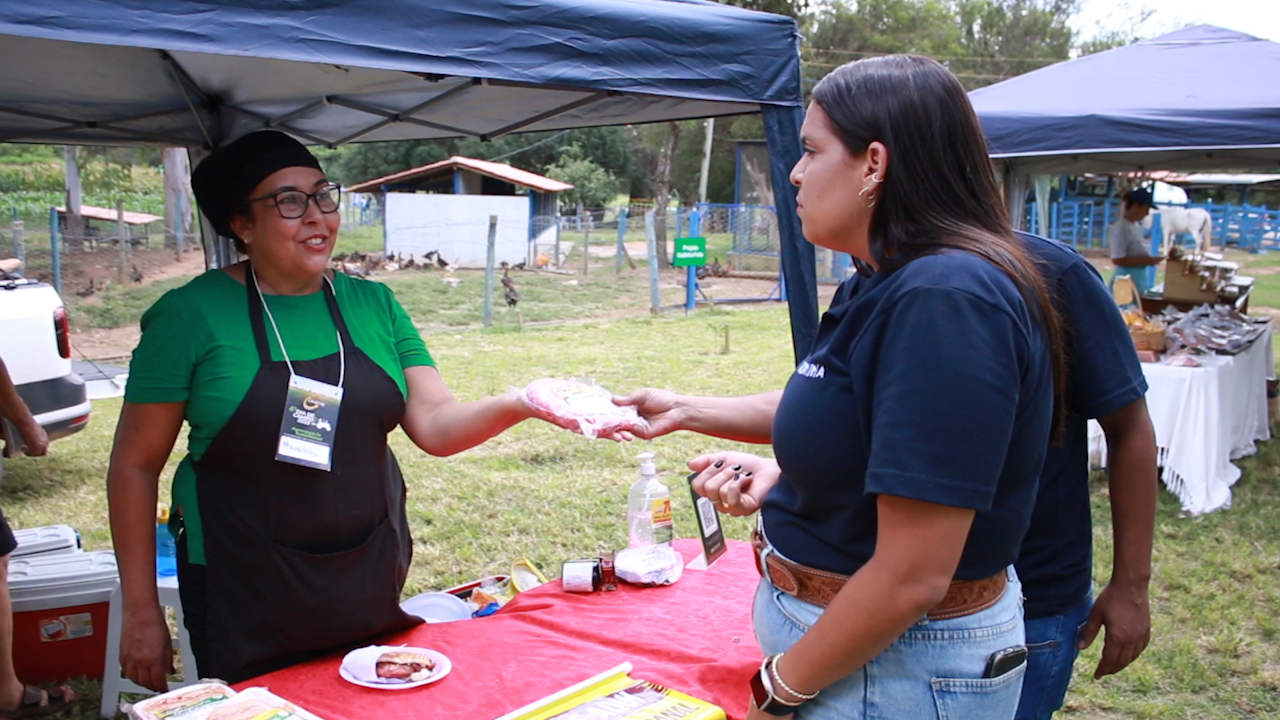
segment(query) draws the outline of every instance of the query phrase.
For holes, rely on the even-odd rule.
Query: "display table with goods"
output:
[[[1229,306],[1242,313],[1247,311],[1254,278],[1238,275],[1239,264],[1225,259],[1218,253],[1189,251],[1175,244],[1170,249],[1165,268],[1165,282],[1140,297],[1143,311],[1154,314],[1169,308],[1184,312],[1206,303]]]
[[[343,652],[237,684],[237,689],[261,686],[326,720],[363,720],[376,717],[429,717],[435,720],[494,720],[627,662],[633,666],[631,676],[722,707],[729,718],[744,718],[749,692],[747,680],[763,659],[752,630],[751,605],[758,579],[749,543],[730,541],[727,553],[706,570],[686,570],[677,584],[645,588],[622,583],[612,592],[566,593],[558,579],[519,594],[491,616],[465,621],[428,624],[379,640],[382,645],[427,649],[449,659],[449,674],[436,682],[392,692],[354,684],[340,675]],[[698,541],[685,539],[673,544],[687,563],[702,551]]]
[[[1158,315],[1134,319],[1131,312],[1126,314],[1136,345],[1151,362],[1141,363],[1149,388],[1145,399],[1154,426],[1163,483],[1178,497],[1186,514],[1200,514],[1230,507],[1232,486],[1242,473],[1231,461],[1255,454],[1257,441],[1270,439],[1266,381],[1276,379],[1271,320],[1241,315],[1228,306],[1202,306],[1184,314],[1170,309]],[[1090,420],[1090,455],[1105,462],[1105,441],[1100,425]],[[1146,349],[1155,345],[1149,338],[1152,328],[1164,328],[1162,355]]]

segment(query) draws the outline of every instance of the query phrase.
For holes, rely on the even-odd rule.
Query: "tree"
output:
[[[729,4],[746,9],[789,16],[796,19],[800,19],[807,13],[809,4],[808,0],[717,0],[725,4]]]
[[[613,200],[619,189],[620,181],[606,170],[585,156],[581,148],[575,144],[563,149],[557,162],[547,167],[544,172],[550,177],[574,185],[573,189],[560,193],[560,199],[567,203],[591,209],[603,207]]]
[[[1078,41],[1076,49],[1078,54],[1082,56],[1096,53],[1127,45],[1142,39],[1141,30],[1156,12],[1150,9],[1145,9],[1140,12],[1120,19],[1109,18],[1107,24],[1097,23],[1092,36],[1085,40]]]
[[[1071,57],[1076,34],[1069,22],[1079,10],[1081,0],[958,0],[957,13],[961,31],[961,47],[964,55],[974,59],[966,61],[961,58],[961,70],[953,68],[970,89],[994,83]]]
[[[475,138],[461,138],[356,144],[325,152],[321,160],[337,182],[349,185],[439,161],[455,155],[510,163],[518,167],[542,174],[560,159],[566,147],[577,146],[583,156],[629,185],[646,181],[639,172],[643,167],[634,161],[634,149],[628,133],[620,126],[506,136],[485,142]]]
[[[667,208],[671,198],[672,182],[676,151],[683,131],[682,122],[667,122],[659,124],[647,125],[640,129],[640,136],[645,145],[651,149],[653,158],[652,173],[654,189],[655,235],[659,265],[665,267],[671,264],[667,247],[666,226]]]

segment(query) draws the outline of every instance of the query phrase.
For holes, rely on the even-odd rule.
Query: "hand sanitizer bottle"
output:
[[[643,452],[638,457],[641,461],[641,478],[632,485],[628,495],[627,516],[629,546],[633,548],[647,547],[657,544],[670,544],[673,536],[673,526],[669,488],[657,478],[653,452]]]

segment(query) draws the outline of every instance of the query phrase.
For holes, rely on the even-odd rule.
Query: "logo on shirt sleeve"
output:
[[[820,379],[825,377],[825,366],[807,361],[802,361],[797,368],[796,373],[802,376],[810,378]]]

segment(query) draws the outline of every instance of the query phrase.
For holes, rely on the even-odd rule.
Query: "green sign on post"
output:
[[[707,265],[706,248],[706,238],[676,238],[674,242],[675,250],[672,264],[676,267],[690,267],[703,266]]]

